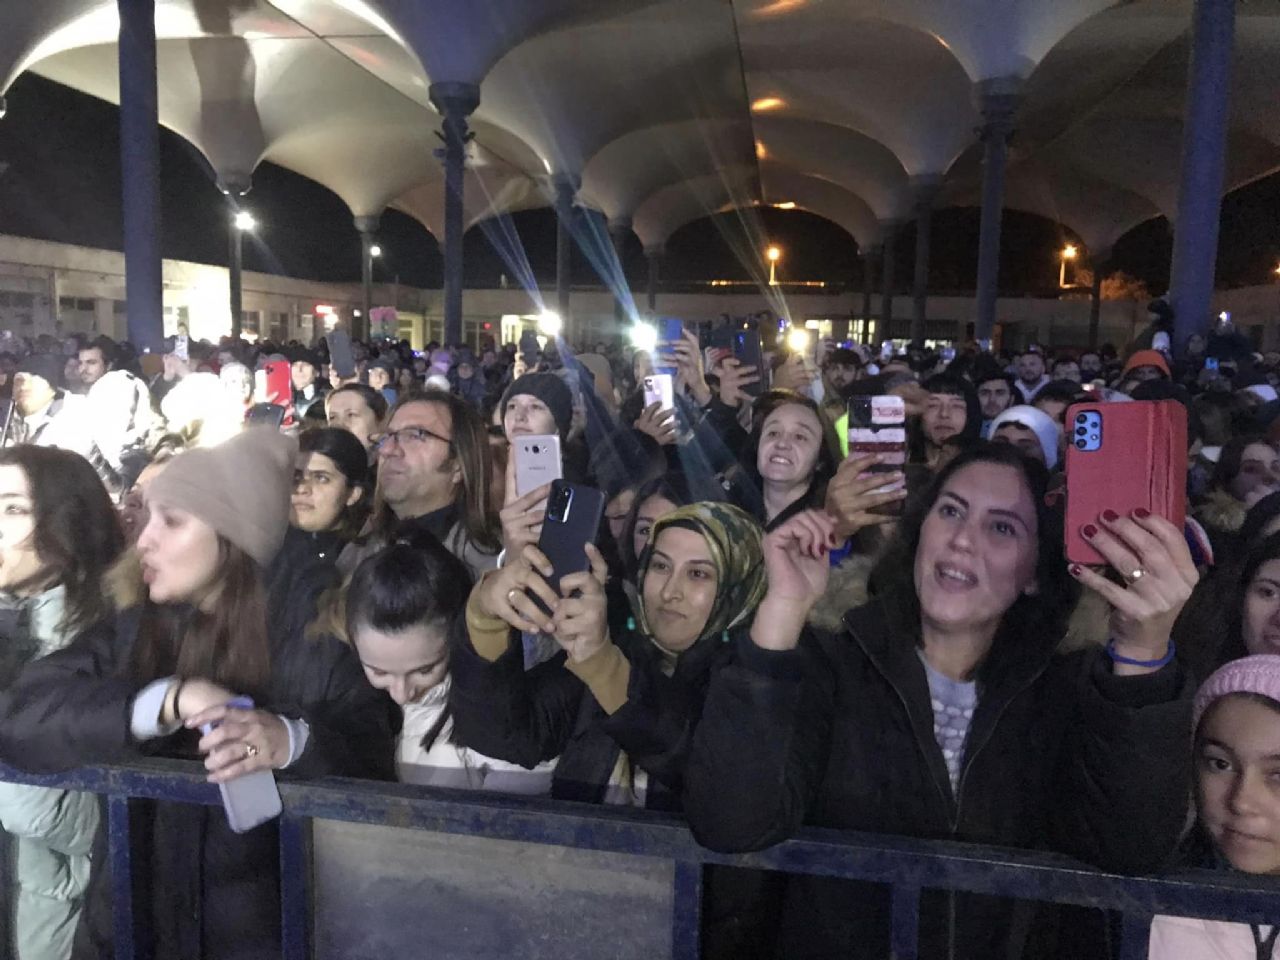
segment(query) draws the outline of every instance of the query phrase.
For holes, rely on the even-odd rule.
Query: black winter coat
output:
[[[1116,677],[1100,650],[1055,658],[1048,642],[999,643],[979,675],[979,701],[967,737],[964,763],[955,795],[937,742],[927,677],[914,645],[887,632],[885,615],[874,602],[846,615],[842,634],[805,637],[797,651],[767,652],[743,638],[734,649],[735,662],[715,674],[685,774],[685,811],[697,839],[712,849],[733,852],[763,848],[794,835],[802,825],[1060,851],[1107,869],[1139,873],[1160,866],[1174,849],[1186,816],[1190,778],[1190,681],[1177,663],[1147,676]],[[781,937],[781,953],[788,958],[888,957],[889,898],[884,886],[797,876],[789,884]],[[1013,910],[1008,900],[926,892],[921,905],[920,956],[929,958],[1018,956],[1018,945],[1010,946]]]
[[[483,659],[466,640],[451,654],[451,702],[458,741],[483,754],[532,768],[537,763],[559,757],[553,778],[552,797],[601,804],[621,751],[649,775],[645,804],[648,809],[679,810],[685,762],[712,673],[728,659],[731,646],[711,637],[682,654],[671,677],[662,672],[658,650],[635,631],[620,636],[618,644],[631,666],[626,703],[612,715],[605,713],[582,680],[565,668],[566,655],[562,652],[528,671],[524,669],[520,633],[512,631],[507,652],[494,663]]]
[[[273,821],[242,835],[231,832],[221,808],[142,802],[134,819],[135,868],[144,874],[136,903],[149,904],[155,957],[191,960],[262,960],[280,957],[278,829]],[[87,764],[129,762],[144,748],[130,734],[131,705],[140,685],[127,676],[130,653],[139,633],[140,609],[134,608],[84,633],[68,647],[31,664],[0,698],[0,759],[33,772],[56,772]],[[307,641],[294,636],[273,642],[270,686],[257,705],[280,715],[307,720],[311,733],[302,756],[278,777],[314,778],[334,775],[394,780],[394,746],[399,717],[388,697],[369,686],[353,650],[334,639]],[[79,959],[113,956],[110,879],[104,828],[95,839],[93,876],[73,955]],[[195,735],[186,731],[145,744],[145,752],[192,755]]]

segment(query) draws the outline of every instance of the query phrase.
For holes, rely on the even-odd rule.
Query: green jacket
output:
[[[67,960],[71,954],[72,944],[90,874],[90,851],[99,821],[99,801],[95,794],[0,782],[0,824],[12,838],[12,871],[18,890],[11,903],[9,924],[13,942],[5,953],[20,960]],[[60,585],[27,602],[0,597],[0,606],[19,606],[18,629],[34,657],[43,657],[66,645],[70,638],[60,630],[64,598],[64,590]],[[10,645],[19,638],[9,637]]]

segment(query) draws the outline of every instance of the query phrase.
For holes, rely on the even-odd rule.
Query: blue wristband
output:
[[[1176,652],[1175,642],[1169,639],[1167,653],[1160,659],[1147,661],[1132,659],[1119,654],[1115,648],[1115,639],[1109,641],[1105,649],[1107,654],[1115,663],[1146,668],[1159,668],[1167,665],[1174,659]]]

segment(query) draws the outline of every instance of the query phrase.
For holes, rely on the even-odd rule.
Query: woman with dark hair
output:
[[[386,399],[381,392],[361,383],[348,383],[324,396],[324,406],[329,426],[347,430],[358,439],[372,460],[374,447],[374,437],[380,433],[387,416],[388,406]]]
[[[982,444],[954,459],[910,508],[872,577],[873,600],[846,614],[839,634],[802,633],[811,607],[826,589],[834,524],[820,512],[803,512],[765,538],[768,589],[748,636],[735,646],[736,662],[714,675],[685,773],[685,810],[696,837],[713,850],[755,850],[787,838],[803,825],[1060,850],[1112,869],[1143,870],[1168,856],[1184,821],[1188,680],[1169,642],[1170,630],[1197,577],[1180,530],[1158,517],[1105,513],[1081,532],[1126,580],[1126,588],[1082,566],[1066,568],[1073,578],[1102,593],[1115,609],[1110,646],[1055,658],[1076,590],[1064,571],[1061,527],[1045,500],[1048,472],[1010,447]],[[793,877],[784,909],[782,951],[787,957],[886,956],[889,907],[883,886]],[[989,899],[926,893],[921,904],[920,955],[982,957],[1020,954],[1009,904]]]
[[[342,544],[354,540],[362,531],[369,512],[368,476],[370,472],[365,450],[349,431],[333,428],[304,431],[299,437],[299,453],[294,473],[290,517],[291,530],[303,534],[319,557],[335,557]],[[291,537],[286,536],[286,548]]]
[[[457,740],[450,703],[450,651],[466,641],[465,605],[473,581],[469,570],[432,536],[424,533],[395,542],[361,563],[346,590],[345,631],[372,686],[386,691],[402,710],[403,719],[397,752],[397,770],[400,781],[426,785],[526,794],[546,794],[550,792],[552,762],[530,769],[472,751]]]
[[[7,687],[27,663],[65,647],[77,633],[109,617],[104,579],[124,548],[124,538],[109,497],[95,470],[79,455],[58,449],[21,445],[0,451],[0,646],[0,687]],[[0,926],[5,932],[3,955],[32,960],[63,960],[71,954],[72,937],[85,893],[91,847],[98,823],[98,802],[95,795],[0,782],[0,823],[11,839],[2,855],[9,899]]]
[[[838,439],[832,426],[812,399],[790,390],[771,390],[758,399],[753,414],[754,427],[741,456],[744,469],[735,500],[770,530],[783,523],[797,512],[822,504],[828,482],[835,473],[841,459]]]
[[[973,445],[980,438],[983,422],[981,403],[973,385],[962,377],[949,373],[939,373],[923,381],[922,388],[927,393],[925,408],[919,420],[912,422],[909,440],[909,463],[926,466],[932,472],[939,471],[951,457]]]
[[[351,650],[332,637],[310,642],[280,628],[283,598],[268,595],[262,578],[285,533],[296,444],[273,429],[249,429],[218,446],[176,456],[146,491],[149,518],[137,542],[143,598],[121,598],[119,614],[84,631],[71,646],[31,663],[0,699],[0,758],[24,770],[59,771],[90,763],[126,762],[142,751],[202,757],[211,782],[224,783],[257,771],[283,769],[302,777],[337,775],[389,778],[393,772],[392,721],[385,698],[369,687]],[[149,824],[135,835],[149,848],[138,852],[134,864],[149,866],[151,953],[159,957],[264,958],[280,955],[279,853],[274,823],[233,834],[221,809],[157,802],[147,813]],[[88,903],[75,940],[79,955],[110,955],[112,934],[105,836],[100,828],[95,839]],[[227,705],[237,695],[249,695],[257,706],[247,709]]]
[[[1210,535],[1216,556],[1226,556],[1236,547],[1239,533],[1249,508],[1265,496],[1280,491],[1280,451],[1263,436],[1235,436],[1223,445],[1205,498],[1194,512],[1195,517]]]

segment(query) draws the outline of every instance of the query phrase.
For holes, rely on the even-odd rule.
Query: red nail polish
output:
[[[1081,532],[1082,536],[1086,539],[1092,539],[1098,535],[1098,528],[1092,524],[1087,524],[1082,527]]]
[[[1113,510],[1105,510],[1101,516],[1104,521],[1108,523],[1114,523],[1118,521],[1119,517]]]
[[[1078,577],[1083,573],[1082,567],[1078,564],[1073,564],[1069,566],[1069,571],[1074,577]]]
[[[1139,507],[1133,511],[1133,515],[1136,519],[1141,520],[1148,519],[1151,515],[1150,511],[1144,508]]]

